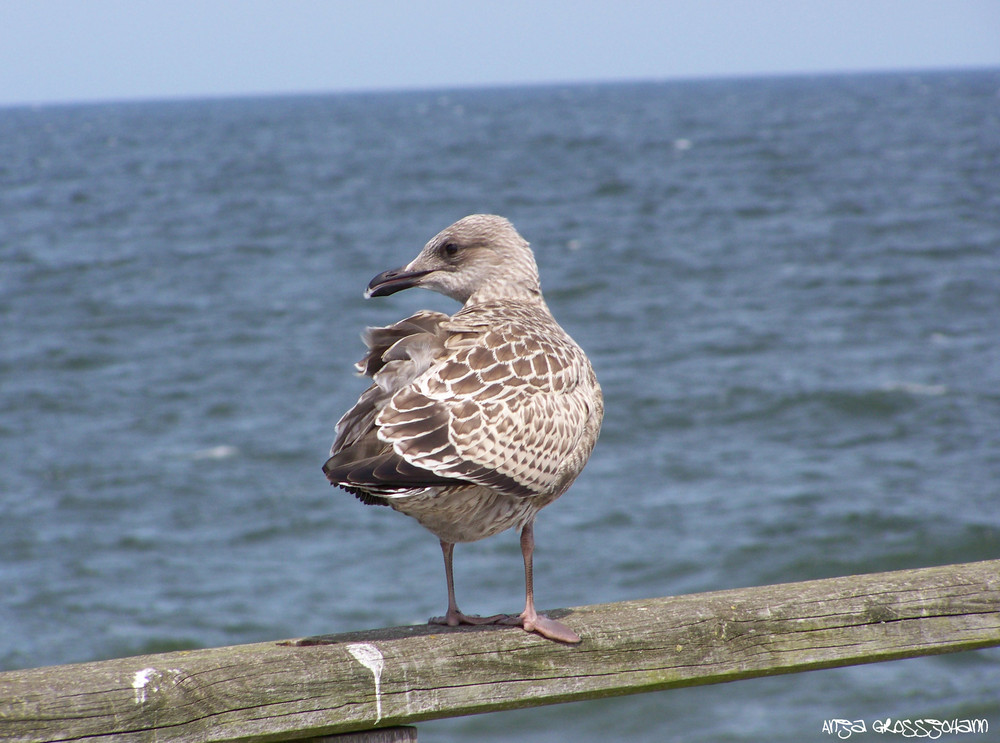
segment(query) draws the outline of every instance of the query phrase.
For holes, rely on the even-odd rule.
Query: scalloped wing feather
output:
[[[324,468],[330,481],[354,492],[389,498],[421,492],[431,487],[482,485],[511,496],[553,498],[562,493],[578,474],[593,447],[603,410],[599,387],[587,357],[552,318],[543,304],[509,302],[481,304],[461,311],[451,318],[439,313],[419,313],[390,327],[369,329],[364,337],[371,350],[357,366],[376,381],[337,425],[337,438]]]

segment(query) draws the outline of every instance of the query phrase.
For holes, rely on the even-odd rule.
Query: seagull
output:
[[[553,640],[577,644],[582,638],[566,625],[535,611],[532,565],[535,515],[567,490],[586,464],[597,440],[603,416],[602,392],[586,354],[555,321],[542,296],[537,266],[530,245],[503,216],[477,214],[463,218],[434,236],[407,266],[378,274],[369,282],[365,297],[382,297],[414,286],[434,290],[464,304],[455,315],[423,310],[390,326],[368,328],[362,336],[369,351],[355,367],[373,382],[336,425],[336,437],[323,469],[330,483],[356,495],[364,504],[388,506],[413,518],[439,538],[444,558],[448,597],[447,613],[429,623],[448,625],[511,624]],[[525,574],[525,609],[518,615],[475,616],[461,613],[456,602],[453,575],[454,544],[475,541],[518,527]]]

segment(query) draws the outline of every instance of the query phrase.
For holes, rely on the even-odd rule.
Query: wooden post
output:
[[[346,733],[302,739],[298,739],[294,743],[417,743],[417,735],[416,728],[411,726],[384,728],[353,733]]]
[[[558,644],[514,628],[484,627],[456,629],[419,625],[278,642],[181,652],[0,673],[0,739],[23,742],[98,740],[113,735],[121,743],[148,741],[283,741],[410,724],[424,720],[973,649],[1000,645],[1000,559],[992,561],[582,607],[551,612],[584,637],[577,647]]]

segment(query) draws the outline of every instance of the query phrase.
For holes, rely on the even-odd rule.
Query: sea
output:
[[[372,275],[408,262],[434,233],[466,214],[484,212],[506,215],[534,246],[548,305],[593,361],[607,401],[603,432],[589,464],[569,492],[539,514],[534,585],[540,608],[556,608],[1000,558],[1000,69],[9,107],[0,109],[0,670],[420,623],[446,608],[438,540],[398,512],[367,506],[327,483],[321,470],[338,420],[366,385],[354,372],[364,327],[391,323],[418,309],[457,310],[452,300],[419,289],[368,301],[361,294]],[[828,720],[865,721],[869,733],[875,720],[983,719],[1000,732],[1000,650],[993,649],[421,723],[421,741],[832,741]],[[519,612],[524,588],[517,534],[509,532],[455,550],[459,602],[469,613]]]

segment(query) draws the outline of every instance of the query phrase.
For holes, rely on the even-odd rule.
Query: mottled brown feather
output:
[[[469,541],[527,521],[536,511],[563,493],[583,467],[596,440],[604,410],[600,389],[586,355],[553,319],[537,288],[537,270],[526,243],[522,244],[529,261],[525,277],[506,279],[501,265],[482,279],[485,288],[477,289],[454,317],[425,310],[385,328],[368,328],[363,337],[369,351],[356,367],[374,382],[339,422],[331,456],[323,467],[329,480],[370,503],[387,504],[415,517],[446,541]]]

